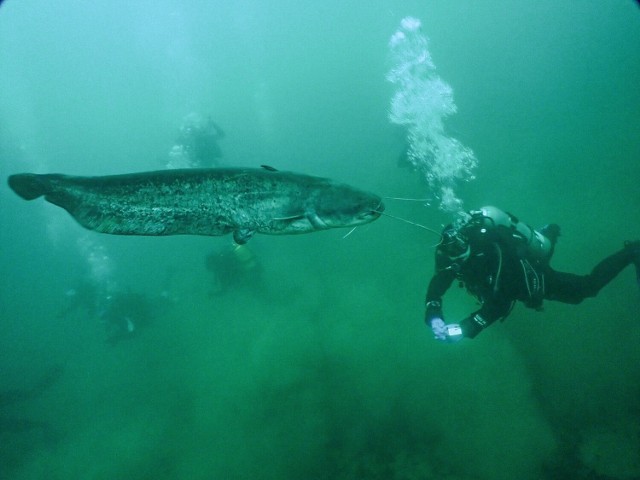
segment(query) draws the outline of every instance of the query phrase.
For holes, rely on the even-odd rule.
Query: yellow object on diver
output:
[[[245,244],[234,244],[233,253],[238,263],[243,270],[248,271],[252,271],[258,266],[258,262],[256,257],[252,250]]]

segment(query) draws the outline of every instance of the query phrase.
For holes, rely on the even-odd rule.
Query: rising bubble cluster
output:
[[[446,134],[443,122],[444,118],[456,112],[452,88],[435,73],[436,69],[428,49],[428,38],[421,33],[421,24],[419,20],[408,16],[402,20],[399,30],[392,35],[389,45],[394,65],[387,75],[387,79],[395,85],[396,89],[392,99],[389,117],[391,122],[407,127],[407,159],[425,178],[433,195],[439,203],[441,209],[450,212],[459,212],[462,208],[462,201],[456,194],[455,187],[458,182],[472,180],[477,161],[473,151],[454,138]]]

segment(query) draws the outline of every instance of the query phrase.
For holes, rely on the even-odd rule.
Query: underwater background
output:
[[[255,236],[240,258],[228,237],[118,237],[84,230],[63,210],[41,200],[25,203],[6,186],[7,175],[22,172],[104,175],[166,168],[186,117],[212,118],[226,133],[219,141],[221,166],[270,166],[330,178],[389,197],[425,198],[433,195],[424,177],[400,159],[407,147],[403,128],[390,121],[391,100],[397,87],[386,79],[393,64],[389,40],[407,15],[420,19],[438,75],[452,87],[457,112],[444,118],[445,130],[476,154],[475,178],[455,185],[465,209],[494,204],[536,227],[553,221],[563,228],[552,264],[556,270],[587,273],[600,259],[640,236],[640,10],[636,1],[491,0],[327,2],[265,1],[4,1],[0,7],[0,479],[392,479],[397,480],[640,479],[640,293],[633,269],[629,267],[597,296],[576,306],[547,302],[543,313],[516,306],[508,320],[456,345],[437,343],[423,323],[425,290],[433,270],[433,252],[439,236],[386,216],[351,233],[335,230],[299,236]],[[438,203],[386,201],[386,212],[438,230],[452,218]],[[464,291],[454,287],[444,299],[448,321],[460,320],[477,306]],[[116,298],[118,318],[136,325],[123,339],[115,335],[103,304]]]

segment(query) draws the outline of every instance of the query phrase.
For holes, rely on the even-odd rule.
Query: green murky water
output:
[[[548,303],[543,314],[517,306],[507,322],[493,326],[476,339],[453,346],[437,344],[423,324],[423,297],[431,272],[435,235],[385,217],[348,235],[337,230],[296,237],[257,236],[248,244],[260,267],[253,269],[225,264],[233,255],[230,237],[116,238],[83,230],[63,210],[41,201],[26,203],[4,184],[0,189],[0,478],[15,479],[505,479],[640,479],[640,325],[637,320],[640,295],[630,268],[595,298],[576,306]],[[534,225],[558,222],[564,231],[553,260],[555,269],[584,273],[627,239],[640,238],[640,9],[635,2],[402,1],[344,2],[243,1],[235,2],[57,2],[5,0],[0,8],[0,177],[23,171],[100,175],[165,168],[184,117],[192,112],[211,116],[227,133],[220,143],[224,166],[272,166],[332,178],[387,196],[422,197],[429,193],[419,175],[396,164],[404,146],[402,131],[387,120],[393,87],[384,77],[391,66],[387,42],[405,15],[421,18],[438,74],[453,87],[458,113],[445,120],[447,131],[474,150],[478,161],[475,178],[456,191],[468,208],[494,203]],[[387,201],[387,211],[437,229],[449,218],[437,208]],[[120,317],[131,315],[136,332],[112,343],[104,314],[104,295],[118,298]],[[446,318],[459,320],[476,306],[471,298],[455,288],[447,297]]]

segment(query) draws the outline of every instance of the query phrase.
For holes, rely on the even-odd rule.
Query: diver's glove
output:
[[[430,326],[434,335],[435,339],[449,343],[455,343],[463,338],[463,333],[459,324],[445,324],[443,318],[435,317],[430,320]]]
[[[434,335],[434,338],[438,340],[445,341],[447,340],[447,327],[443,319],[438,317],[435,317],[430,320],[430,326]]]

